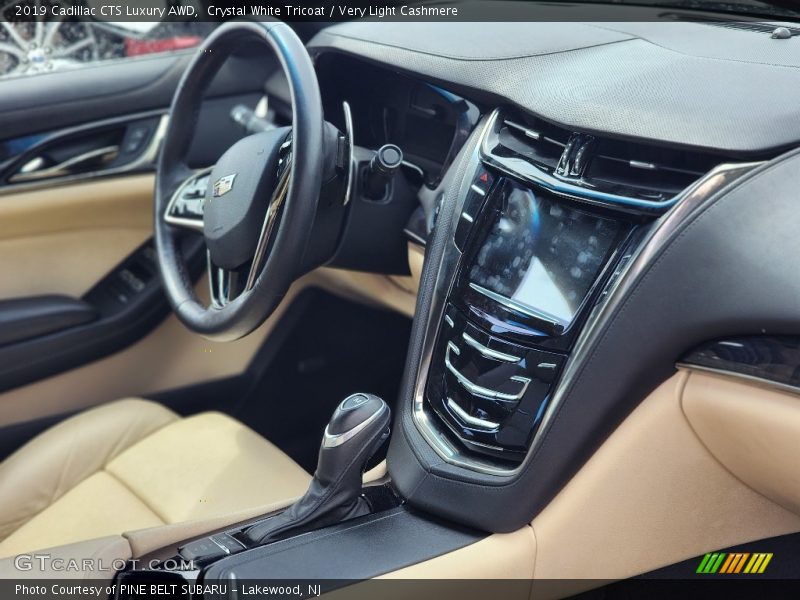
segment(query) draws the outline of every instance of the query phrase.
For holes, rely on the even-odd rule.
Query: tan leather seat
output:
[[[219,413],[204,413],[184,419],[158,404],[136,398],[110,403],[74,416],[41,434],[0,464],[0,557],[148,527],[216,516],[252,507],[290,500],[304,493],[311,476],[268,441],[234,419]]]

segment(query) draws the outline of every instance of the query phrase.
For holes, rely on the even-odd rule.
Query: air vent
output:
[[[629,190],[637,197],[661,201],[675,196],[724,160],[717,156],[705,153],[672,149],[637,143],[598,138],[592,152],[592,157],[584,174],[584,180],[596,187],[619,187]]]
[[[486,162],[511,174],[553,190],[638,211],[663,211],[670,207],[682,192],[721,164],[739,161],[734,158],[706,151],[687,150],[636,141],[626,141],[568,129],[539,118],[529,117],[515,111],[508,110],[497,114],[482,144],[482,154]]]
[[[662,17],[676,21],[700,23],[707,25],[762,34],[770,36],[779,28],[783,28],[787,30],[791,36],[796,36],[800,35],[800,28],[759,21],[745,21],[705,18],[699,17],[695,15],[688,15],[680,13],[664,13]]]
[[[499,147],[495,149],[499,153],[507,152],[509,156],[519,157],[551,172],[555,169],[570,137],[570,132],[540,119],[507,118],[503,121],[498,134]]]
[[[791,36],[796,36],[800,35],[800,29],[793,27],[787,27],[780,25],[763,22],[748,22],[726,21],[707,21],[708,25],[763,34],[772,36],[777,29],[784,29],[788,31]]]

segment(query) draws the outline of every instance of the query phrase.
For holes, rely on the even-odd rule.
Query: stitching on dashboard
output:
[[[453,60],[463,62],[497,62],[537,58],[574,52],[620,43],[638,40],[635,36],[629,35],[625,39],[612,40],[574,48],[565,48],[546,52],[522,54],[500,57],[489,57],[485,58],[443,54],[368,39],[355,36],[332,32],[323,32],[323,35],[349,40],[361,43],[399,50],[421,55],[431,56],[440,59]]]

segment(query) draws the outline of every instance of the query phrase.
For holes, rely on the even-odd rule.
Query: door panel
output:
[[[54,187],[39,190],[0,195],[0,251],[5,258],[0,263],[0,299],[58,293],[78,298],[152,235],[153,175],[142,174]],[[297,293],[310,286],[318,286],[356,300],[379,304],[409,315],[413,315],[418,278],[409,278],[408,290],[383,275],[322,269],[297,282],[279,309],[261,328],[243,340],[222,345],[211,343],[189,331],[172,315],[141,340],[113,355],[71,370],[0,394],[0,426],[18,423],[77,410],[126,396],[145,396],[158,392],[242,374]],[[203,278],[197,285],[198,295],[206,297],[207,281]]]
[[[68,71],[9,79],[0,82],[0,128],[4,140],[94,121],[168,107],[177,84],[194,52],[190,51],[128,60],[122,64],[110,63]],[[247,93],[260,90],[269,75],[277,69],[277,61],[262,51],[255,56],[246,56],[232,59],[222,69],[208,93],[209,97]]]
[[[239,341],[222,344],[210,342],[188,330],[172,315],[147,336],[120,352],[70,371],[0,394],[0,426],[32,420],[51,415],[75,411],[105,402],[129,396],[147,396],[160,391],[188,386],[241,374],[298,292],[308,285],[311,281],[301,281],[296,284],[284,302],[269,320],[251,335]],[[203,296],[208,284],[205,278],[198,283],[197,292]]]
[[[26,329],[41,333],[0,346],[0,389],[7,390],[45,378],[124,349],[146,335],[167,313],[167,303],[159,288],[152,250],[142,246],[152,237],[152,199],[155,163],[171,97],[189,54],[175,53],[79,69],[0,81],[0,131],[13,137],[0,139],[0,253],[0,300],[35,297],[42,302],[28,302],[29,314],[37,305],[49,308],[80,298],[89,304],[97,317],[73,327]],[[221,71],[200,113],[189,160],[194,167],[212,165],[232,143],[244,136],[244,131],[229,119],[230,110],[240,103],[253,109],[263,96],[263,82],[275,64],[262,53],[231,59]],[[40,321],[44,314],[21,315],[18,303],[4,305],[0,319],[17,324],[21,316]],[[38,108],[56,115],[69,115],[69,122],[34,117]],[[147,71],[158,91],[137,79]],[[40,296],[54,294],[66,296],[48,304]],[[15,115],[15,107],[24,106],[28,112],[24,120]],[[108,102],[108,108],[91,110],[93,101]],[[95,157],[113,144],[113,156]],[[30,102],[22,100],[33,84],[35,91]],[[80,110],[67,109],[73,101],[80,103]],[[142,365],[132,362],[127,367],[134,372]],[[238,364],[237,373],[245,368],[247,359]],[[131,90],[131,81],[143,84]],[[117,119],[107,120],[109,109]],[[200,261],[192,261],[192,273]],[[14,421],[24,419],[24,410]],[[64,88],[65,77],[72,81]],[[100,76],[103,83],[92,84]]]
[[[152,194],[155,178],[147,174],[49,188],[0,196],[0,256],[4,257],[0,264],[0,298],[57,293],[80,297],[116,265],[152,235]]]

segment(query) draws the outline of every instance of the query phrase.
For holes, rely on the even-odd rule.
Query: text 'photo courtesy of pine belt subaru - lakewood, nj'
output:
[[[800,593],[800,4],[792,0],[381,0],[0,0],[0,598],[243,600],[251,598],[578,600],[796,598]]]

